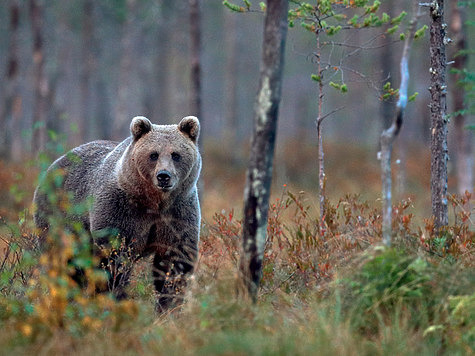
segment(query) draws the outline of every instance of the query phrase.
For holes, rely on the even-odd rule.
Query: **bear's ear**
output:
[[[137,140],[145,134],[152,130],[152,124],[148,118],[141,116],[137,116],[132,119],[130,127],[130,130],[134,140]]]
[[[178,129],[184,134],[190,138],[194,143],[196,143],[198,139],[200,131],[200,124],[198,119],[194,116],[187,116],[182,119],[178,125]]]

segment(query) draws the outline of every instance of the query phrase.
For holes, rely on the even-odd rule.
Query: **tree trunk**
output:
[[[409,56],[415,33],[419,16],[419,6],[417,1],[413,1],[414,4],[413,9],[414,14],[409,27],[409,32],[405,40],[400,65],[400,78],[399,96],[396,108],[396,114],[390,127],[382,132],[380,141],[381,143],[381,172],[382,186],[383,208],[383,220],[382,224],[383,240],[384,245],[391,246],[392,224],[392,184],[391,159],[393,143],[400,131],[403,121],[404,113],[407,103],[407,97],[409,77]]]
[[[12,131],[16,133],[20,131],[21,110],[22,104],[19,89],[19,78],[18,74],[19,70],[18,41],[18,33],[20,17],[20,8],[18,0],[10,0],[9,5],[9,18],[10,22],[9,26],[9,40],[7,64],[4,86],[5,92],[5,101],[0,116],[0,157],[8,160],[10,159],[19,160],[21,156],[21,134],[12,135]],[[15,148],[19,151],[14,150],[12,144],[20,141],[20,145],[15,144]]]
[[[122,53],[119,65],[119,71],[117,87],[117,97],[114,109],[114,128],[112,131],[112,138],[116,140],[121,139],[126,133],[132,117],[139,114],[130,112],[130,102],[133,98],[134,93],[132,89],[134,85],[132,82],[132,78],[134,49],[133,37],[135,25],[133,21],[136,3],[137,0],[126,0],[126,18],[122,34],[121,45]]]
[[[380,63],[382,73],[381,74],[381,80],[384,84],[388,81],[394,82],[396,78],[393,71],[396,66],[394,58],[395,50],[393,43],[389,43],[381,49],[379,61]],[[382,100],[380,107],[381,120],[383,129],[384,130],[390,127],[393,121],[394,115],[393,111],[394,109],[393,104],[388,100]],[[398,12],[400,6],[398,1],[396,4],[394,4],[387,2],[383,2],[381,6],[384,6],[386,11],[392,19],[394,13],[400,13],[401,11]]]
[[[190,46],[191,68],[191,78],[190,113],[200,119],[202,123],[201,106],[201,9],[200,11],[201,4],[201,0],[189,0],[190,18],[190,37],[191,41]]]
[[[82,62],[80,86],[81,96],[81,109],[82,113],[78,123],[78,131],[79,141],[84,142],[91,140],[93,137],[93,133],[99,131],[99,123],[94,120],[95,113],[94,111],[93,84],[96,80],[96,60],[95,55],[96,45],[94,37],[94,4],[93,0],[83,0],[82,27],[81,31],[82,39]]]
[[[33,125],[33,133],[32,152],[37,152],[45,149],[47,138],[47,102],[49,94],[49,83],[45,72],[44,63],[44,37],[43,39],[44,8],[41,0],[30,0],[29,4],[30,10],[30,19],[32,28],[33,44],[33,65],[34,87]]]
[[[434,225],[437,231],[443,226],[448,225],[447,188],[447,163],[448,159],[447,136],[447,128],[448,120],[447,116],[446,99],[447,88],[446,83],[446,74],[445,31],[446,25],[444,22],[444,0],[434,0],[430,6],[431,25],[430,26],[430,61],[431,85],[429,89],[431,96],[430,110],[431,114],[431,189],[432,213],[435,218]]]
[[[238,65],[239,35],[238,36],[239,30],[237,24],[237,14],[227,11],[225,13],[225,53],[226,57],[225,61],[225,113],[226,117],[224,131],[225,136],[224,138],[229,145],[229,147],[235,147],[234,144],[238,144],[240,138],[239,134],[238,107],[238,84],[239,80]],[[231,154],[236,154],[235,150],[231,150]]]
[[[319,78],[318,85],[318,100],[317,104],[318,116],[316,122],[317,131],[318,151],[319,182],[319,191],[320,225],[320,233],[322,237],[324,234],[324,221],[326,214],[326,206],[325,181],[326,181],[324,165],[324,152],[323,143],[322,126],[324,118],[323,111],[323,100],[324,96],[323,77],[324,71],[321,64],[321,50],[319,32],[316,33],[317,39],[317,70]]]
[[[465,116],[461,111],[465,109],[464,100],[464,89],[458,83],[461,78],[460,71],[464,69],[468,59],[467,54],[461,52],[467,49],[466,36],[463,13],[457,5],[457,1],[451,1],[451,14],[450,29],[452,38],[455,42],[453,53],[454,62],[453,67],[456,71],[450,75],[451,94],[453,106],[453,111],[457,113],[454,117],[454,131],[457,187],[458,193],[462,194],[473,189],[473,172],[472,135],[471,131],[465,129],[466,121]]]
[[[172,54],[173,37],[172,30],[175,26],[177,9],[176,11],[177,2],[172,0],[162,0],[160,3],[160,15],[158,19],[157,30],[155,45],[157,49],[157,53],[154,59],[154,79],[152,83],[152,87],[153,93],[150,99],[151,118],[153,122],[163,124],[168,123],[172,114],[172,100],[173,96],[172,89],[172,73],[171,62],[173,61]]]
[[[190,77],[191,84],[190,97],[190,111],[191,115],[197,116],[200,120],[201,127],[203,128],[202,106],[201,85],[201,53],[202,49],[201,44],[201,0],[189,0],[190,36],[191,79]],[[199,179],[198,186],[199,198],[202,199],[204,188],[204,183],[203,179]],[[200,136],[199,146],[202,151],[203,148],[203,136]]]
[[[241,268],[245,284],[254,302],[257,300],[258,288],[262,271],[262,264],[267,232],[267,220],[276,132],[282,82],[282,74],[287,26],[288,0],[268,0],[265,18],[262,58],[259,87],[255,105],[254,131],[252,136],[250,161],[247,171],[247,179],[244,196],[243,246],[244,252],[241,259]]]

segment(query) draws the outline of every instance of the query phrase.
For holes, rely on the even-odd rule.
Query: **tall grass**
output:
[[[54,248],[43,250],[37,249],[29,211],[18,212],[27,206],[28,194],[20,194],[24,181],[10,178],[9,185],[17,187],[8,194],[18,194],[17,205],[0,219],[0,354],[83,354],[276,355],[432,355],[436,354],[461,355],[475,353],[475,237],[473,219],[467,207],[473,200],[470,194],[462,197],[451,196],[452,221],[441,236],[432,234],[432,222],[429,218],[422,223],[410,199],[395,204],[393,217],[394,247],[390,249],[381,248],[381,220],[378,203],[368,202],[355,195],[343,196],[329,203],[324,224],[320,224],[310,197],[304,193],[293,193],[285,188],[270,206],[268,236],[260,294],[255,306],[241,294],[239,267],[241,223],[239,215],[232,210],[207,211],[202,227],[199,261],[195,273],[190,280],[184,305],[162,314],[156,314],[153,307],[154,294],[149,261],[140,261],[135,267],[129,290],[130,299],[119,303],[107,294],[96,292],[95,284],[104,280],[103,270],[94,267],[97,262],[81,232],[68,230],[58,220],[50,234]],[[86,288],[80,288],[72,276],[73,261],[81,266],[90,280]]]

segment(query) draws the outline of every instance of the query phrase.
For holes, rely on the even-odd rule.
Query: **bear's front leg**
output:
[[[197,246],[187,246],[187,248],[171,248],[164,254],[156,254],[153,263],[153,276],[155,289],[158,294],[156,309],[158,312],[162,312],[174,306],[181,304],[183,300],[184,293],[189,275],[193,271],[197,256]]]

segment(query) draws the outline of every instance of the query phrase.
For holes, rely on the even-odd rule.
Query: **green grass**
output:
[[[345,208],[335,207],[333,226],[328,229],[327,242],[322,244],[317,234],[311,234],[313,219],[303,207],[299,198],[291,194],[280,199],[271,211],[269,225],[270,243],[266,251],[265,273],[258,302],[255,306],[242,294],[238,267],[240,222],[230,215],[217,214],[213,223],[203,230],[200,259],[195,275],[191,278],[185,305],[162,315],[155,314],[147,260],[137,266],[131,289],[132,300],[118,303],[107,296],[79,290],[68,277],[65,258],[39,257],[39,267],[32,262],[33,256],[24,250],[14,231],[10,232],[10,238],[20,258],[14,261],[14,272],[5,268],[1,271],[0,326],[3,331],[0,336],[1,354],[49,354],[64,353],[82,355],[95,354],[234,355],[432,355],[436,354],[463,355],[475,352],[475,275],[471,259],[462,254],[440,256],[426,249],[406,230],[406,243],[397,242],[393,250],[379,247],[379,236],[370,241],[366,235],[370,233],[379,234],[380,228],[376,222],[362,231],[361,221],[371,221],[372,210],[356,200],[343,199]],[[323,259],[326,253],[327,274],[320,273],[316,259]],[[466,232],[470,241],[468,245],[473,253],[474,232]],[[344,244],[343,240],[358,240],[365,236],[365,242]],[[355,212],[367,214],[354,219]],[[55,256],[65,251],[54,250]]]
[[[381,247],[381,228],[380,203],[372,198],[347,195],[333,191],[326,218],[325,232],[320,231],[313,197],[307,194],[284,191],[274,198],[269,211],[268,243],[265,253],[263,276],[257,304],[253,305],[242,291],[239,268],[241,221],[228,202],[236,201],[235,172],[215,187],[214,178],[204,177],[208,185],[198,263],[195,274],[190,280],[185,305],[160,315],[154,311],[150,261],[141,261],[135,268],[130,288],[130,300],[118,303],[106,295],[95,295],[92,286],[101,282],[101,272],[88,267],[94,265],[92,256],[87,255],[88,249],[74,243],[84,241],[64,232],[60,221],[56,222],[54,234],[63,244],[40,255],[34,250],[34,232],[28,210],[23,210],[31,199],[31,191],[24,193],[36,175],[25,170],[8,178],[4,168],[0,180],[13,189],[0,189],[0,196],[10,200],[0,201],[0,300],[0,355],[32,354],[105,355],[313,355],[466,355],[475,353],[475,235],[471,214],[466,204],[472,197],[450,197],[451,223],[440,236],[433,234],[431,221],[416,207],[426,202],[407,200],[396,203],[393,217],[394,247],[388,250]],[[86,268],[94,281],[88,290],[80,290],[69,277],[68,261],[72,258]],[[331,183],[332,187],[357,185],[375,178],[350,173],[351,179]],[[337,179],[344,179],[349,168],[335,163],[333,169],[344,172]]]

